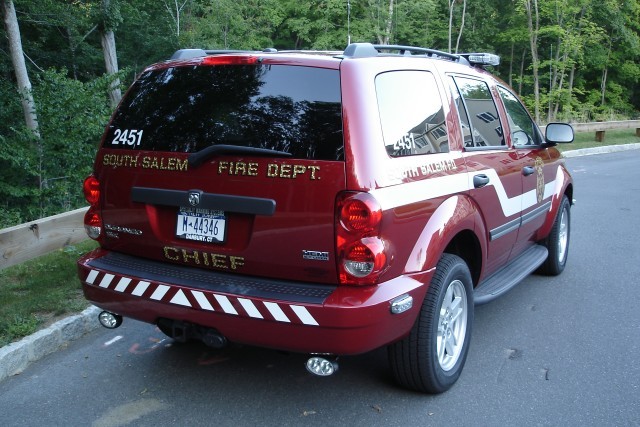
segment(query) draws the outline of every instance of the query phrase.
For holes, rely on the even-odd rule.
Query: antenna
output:
[[[350,0],[347,0],[347,4],[348,22],[348,36],[347,45],[349,45],[351,44],[350,27],[350,10],[351,12]]]

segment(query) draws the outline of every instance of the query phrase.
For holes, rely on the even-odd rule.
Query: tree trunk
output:
[[[39,138],[39,132],[36,108],[32,93],[32,87],[27,72],[21,40],[20,32],[14,5],[12,0],[1,0],[2,12],[6,30],[13,67],[15,72],[18,89],[22,99],[22,106],[25,118],[26,126],[30,130]]]
[[[513,64],[514,58],[515,42],[512,41],[511,48],[510,62],[509,69],[508,85],[513,88]]]
[[[602,73],[601,86],[601,105],[604,106],[606,101],[605,97],[606,93],[606,85],[608,70],[609,69],[605,66]]]
[[[574,63],[571,68],[569,76],[568,89],[568,98],[567,103],[571,108],[572,113],[571,117],[566,118],[569,121],[574,121],[575,117],[573,117],[573,108],[571,107],[572,103],[572,96],[574,81],[575,72],[576,68],[576,64]]]
[[[539,76],[539,59],[537,47],[537,37],[539,29],[539,17],[537,0],[525,0],[525,6],[527,14],[531,48],[534,94],[535,103],[534,107],[535,113],[535,118],[536,122],[540,123],[540,99]],[[534,17],[535,19],[535,27],[534,24]]]
[[[526,54],[526,50],[524,49],[523,48],[522,54],[520,68],[519,86],[518,90],[518,94],[522,94],[523,87],[524,73],[525,58]]]
[[[449,18],[448,39],[448,52],[451,53],[452,49],[452,33],[453,19],[453,15],[455,0],[448,0],[449,2]]]
[[[614,36],[613,31],[609,39],[609,44],[607,54],[607,59],[606,59],[602,73],[601,86],[601,105],[604,106],[606,101],[606,86],[608,71],[608,64],[610,56],[611,56],[613,40]]]
[[[389,0],[388,17],[387,19],[385,32],[383,45],[384,44],[389,44],[391,37],[392,26],[393,20],[394,0]]]
[[[466,8],[466,0],[463,0],[463,7],[462,14],[461,23],[457,39],[455,51],[456,55],[458,52],[459,46],[465,22]]]
[[[112,75],[118,73],[118,66],[114,32],[111,30],[101,31],[101,41],[107,74]],[[111,106],[115,108],[120,101],[121,97],[121,92],[119,87],[120,83],[119,79],[115,79],[112,83],[110,88],[109,95]]]

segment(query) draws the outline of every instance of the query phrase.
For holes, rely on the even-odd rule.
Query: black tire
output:
[[[459,256],[444,253],[438,264],[417,319],[409,335],[401,341],[389,345],[388,352],[391,371],[396,381],[405,388],[428,393],[440,393],[449,389],[458,379],[465,363],[469,347],[473,321],[473,293],[471,276],[467,265]],[[441,329],[445,330],[449,337],[448,341],[449,347],[443,346],[445,341],[438,336]],[[454,313],[449,312],[453,305],[460,308]],[[450,338],[458,338],[457,343]],[[452,314],[457,316],[452,319]],[[437,352],[441,349],[441,355]]]
[[[549,236],[541,243],[547,248],[549,253],[547,258],[537,271],[537,273],[551,276],[555,276],[561,274],[565,267],[567,261],[570,241],[570,204],[567,196],[563,196],[562,200]]]

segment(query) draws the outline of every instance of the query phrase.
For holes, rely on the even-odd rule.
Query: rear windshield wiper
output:
[[[189,167],[196,167],[212,156],[219,154],[238,154],[262,156],[275,157],[290,157],[291,153],[275,150],[260,148],[242,146],[228,145],[213,145],[192,154],[188,157]]]

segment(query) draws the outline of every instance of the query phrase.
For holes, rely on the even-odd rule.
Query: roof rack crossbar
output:
[[[374,48],[379,51],[382,50],[395,50],[399,51],[401,55],[412,54],[425,54],[429,56],[435,56],[447,58],[457,62],[460,58],[460,55],[453,54],[446,52],[427,48],[410,46],[398,45],[373,45]]]
[[[351,43],[345,50],[341,57],[356,58],[372,57],[377,56],[384,51],[396,51],[401,55],[425,55],[431,57],[446,59],[456,62],[464,63],[468,65],[467,59],[459,55],[433,49],[419,47],[399,45],[386,45],[366,43]]]

